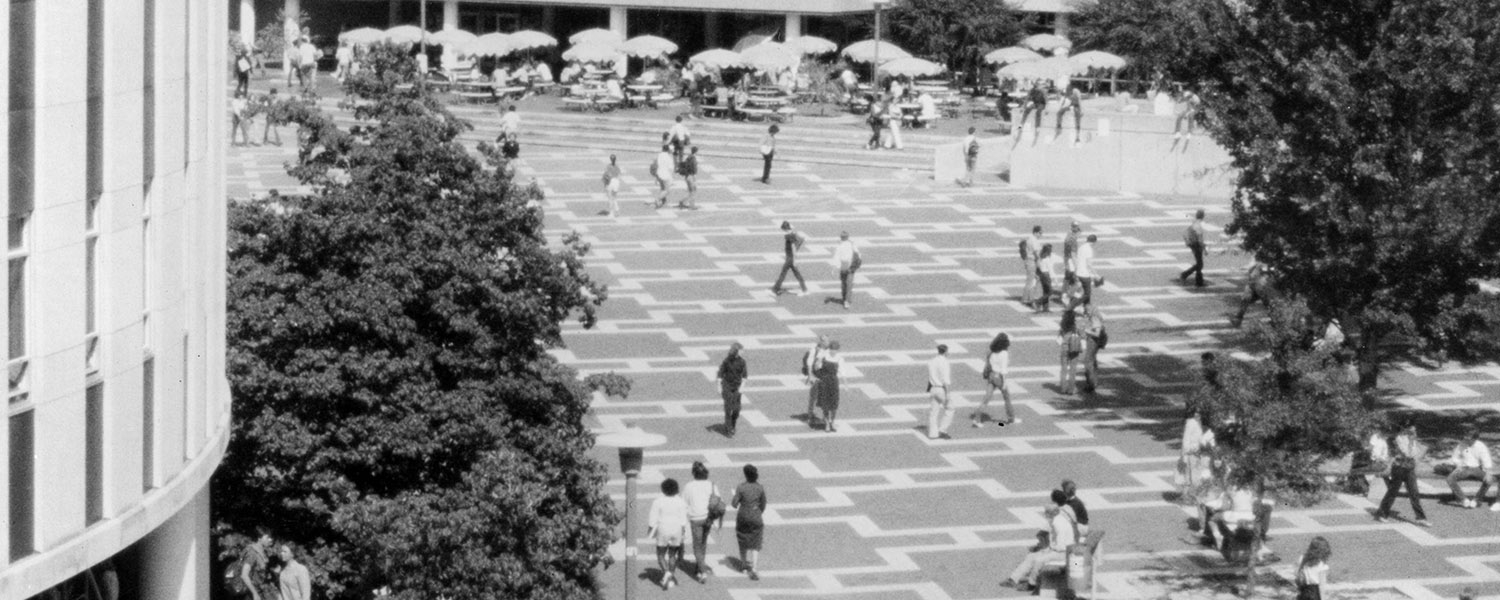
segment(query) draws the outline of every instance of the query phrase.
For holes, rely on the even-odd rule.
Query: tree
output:
[[[1322,340],[1321,331],[1309,326],[1311,316],[1304,302],[1278,299],[1270,303],[1267,321],[1250,324],[1251,349],[1261,356],[1251,361],[1219,361],[1217,385],[1204,384],[1195,394],[1194,405],[1204,407],[1217,440],[1216,454],[1229,466],[1229,484],[1254,490],[1257,501],[1273,491],[1282,501],[1308,501],[1321,498],[1327,487],[1320,465],[1358,449],[1368,428],[1373,425],[1372,413],[1363,406],[1347,366],[1347,352]],[[1254,587],[1255,548],[1251,550],[1248,570],[1249,585]]]
[[[926,57],[961,72],[973,72],[979,68],[984,54],[996,48],[1012,45],[1019,40],[1024,29],[1019,14],[1004,3],[991,0],[900,0],[887,11],[891,41],[914,55]]]
[[[318,191],[310,196],[233,204],[230,212],[229,367],[235,418],[228,454],[213,481],[214,519],[226,552],[257,524],[308,550],[317,586],[331,598],[364,598],[386,586],[399,598],[590,598],[596,596],[591,569],[605,554],[619,516],[605,491],[606,469],[586,455],[594,440],[583,423],[589,400],[588,388],[546,351],[561,344],[560,322],[575,315],[589,327],[606,291],[583,272],[586,246],[570,235],[554,250],[544,236],[539,189],[510,182],[493,147],[480,145],[484,163],[456,141],[469,126],[423,95],[382,94],[359,114],[370,120],[358,134],[345,131],[315,109],[304,105],[290,116],[301,127],[299,161],[289,170]]]
[[[1500,179],[1500,82],[1493,69],[1500,61],[1500,4],[1493,0],[1247,0],[1233,4],[1205,3],[1201,17],[1219,33],[1187,59],[1200,78],[1210,131],[1229,152],[1239,173],[1230,231],[1243,233],[1245,247],[1279,272],[1277,287],[1305,300],[1313,314],[1342,324],[1358,364],[1360,388],[1370,393],[1377,386],[1382,366],[1417,351],[1470,353],[1481,347],[1465,341],[1473,330],[1494,330],[1494,302],[1479,302],[1476,280],[1500,276]]]
[[[1186,58],[1194,54],[1196,47],[1215,36],[1202,17],[1204,0],[1094,0],[1078,4],[1078,10],[1070,20],[1069,36],[1074,43],[1075,52],[1085,49],[1102,50],[1125,57],[1130,61],[1126,69],[1132,69],[1143,78],[1158,70],[1174,81],[1193,77]]]

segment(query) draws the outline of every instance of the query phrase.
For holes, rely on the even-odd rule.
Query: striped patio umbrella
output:
[[[616,61],[620,55],[619,50],[613,45],[601,43],[587,42],[576,44],[563,53],[562,57],[567,60],[576,60],[582,62],[593,62],[600,63]]]
[[[865,40],[849,45],[842,51],[842,55],[854,61],[868,63],[873,61],[876,55],[877,43],[872,40]],[[910,53],[889,42],[882,41],[878,43],[878,58],[883,62],[900,58],[911,57]]]
[[[632,38],[619,45],[619,50],[629,56],[641,58],[658,58],[678,51],[678,45],[671,41],[657,36],[645,35]]]
[[[568,38],[569,44],[579,44],[593,42],[614,46],[624,42],[624,38],[612,31],[598,28],[594,28],[578,32]]]
[[[527,50],[545,47],[554,47],[558,45],[558,40],[552,36],[545,33],[533,30],[522,30],[508,34],[507,40],[514,49],[519,50]]]
[[[1043,56],[1029,49],[1021,47],[1007,47],[995,50],[985,55],[984,59],[986,63],[995,64],[1012,64],[1022,62],[1041,60]]]
[[[689,58],[688,63],[692,64],[696,63],[713,68],[727,68],[743,66],[744,62],[740,54],[726,49],[711,49],[699,53]]]

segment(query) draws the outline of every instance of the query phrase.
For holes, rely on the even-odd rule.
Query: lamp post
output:
[[[874,30],[874,45],[872,69],[872,81],[874,90],[877,96],[881,93],[881,89],[879,77],[879,53],[881,41],[881,15],[882,7],[890,0],[872,0],[875,9]]]
[[[621,468],[626,478],[626,501],[624,521],[625,563],[624,567],[625,581],[625,600],[633,600],[636,582],[636,569],[635,565],[636,551],[632,526],[632,518],[635,508],[637,493],[637,484],[636,480],[642,466],[645,448],[663,444],[668,440],[664,436],[648,433],[638,428],[632,428],[613,432],[600,436],[595,443],[602,446],[617,447]]]

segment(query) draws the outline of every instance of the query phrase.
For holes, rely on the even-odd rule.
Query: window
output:
[[[9,521],[9,540],[10,558],[12,562],[34,553],[34,449],[33,410],[26,410],[9,416],[9,488],[10,492]]]
[[[143,44],[143,133],[142,158],[143,180],[149,182],[153,179],[156,171],[156,162],[155,151],[157,128],[156,119],[156,63],[155,58],[156,34],[156,19],[155,0],[144,0],[144,9]]]
[[[142,448],[143,452],[142,473],[143,491],[148,491],[156,487],[154,475],[155,445],[155,413],[154,409],[155,389],[155,365],[154,358],[148,354],[143,363],[142,390]]]
[[[87,213],[86,228],[93,231],[96,227],[96,208],[103,189],[104,141],[104,0],[89,0],[87,23],[87,70],[86,145],[86,181]]]
[[[26,404],[28,360],[27,325],[27,260],[30,247],[29,233],[35,190],[35,133],[34,129],[35,69],[35,5],[31,1],[13,0],[10,5],[10,27],[9,48],[11,64],[8,75],[9,93],[9,126],[8,149],[10,157],[8,191],[8,239],[7,248],[8,282],[7,322],[8,328],[8,404],[13,415]]]
[[[103,418],[103,383],[94,383],[85,390],[85,484],[86,502],[85,509],[86,523],[91,525],[101,520],[104,514]]]
[[[98,236],[97,231],[90,231],[85,241],[85,292],[86,296],[85,311],[85,374],[97,374],[99,369],[98,303],[97,267],[98,263],[97,256]]]
[[[189,334],[185,331],[181,340],[182,345],[181,356],[182,361],[180,367],[181,378],[180,385],[181,390],[180,399],[181,404],[179,408],[182,416],[181,433],[182,452],[185,459],[190,459],[193,453],[190,449],[190,397],[190,362]]]

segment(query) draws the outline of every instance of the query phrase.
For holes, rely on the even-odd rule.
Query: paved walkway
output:
[[[593,427],[631,425],[668,436],[669,444],[648,451],[638,515],[641,523],[663,477],[687,479],[690,462],[703,459],[725,489],[737,483],[743,463],[758,465],[771,502],[761,581],[752,582],[728,568],[735,551],[732,529],[714,533],[709,555],[718,574],[703,587],[689,579],[669,593],[641,580],[640,598],[978,598],[1020,596],[997,585],[1032,541],[1047,494],[1064,476],[1077,481],[1096,527],[1107,530],[1099,579],[1101,597],[1208,599],[1229,594],[1222,558],[1197,546],[1186,524],[1192,512],[1169,501],[1182,394],[1193,384],[1198,353],[1233,348],[1237,335],[1224,316],[1237,297],[1241,256],[1210,254],[1207,289],[1183,288],[1174,277],[1189,259],[1179,237],[1193,209],[1206,207],[1211,224],[1229,219],[1226,201],[938,185],[907,172],[792,165],[777,168],[770,186],[757,183],[759,162],[718,160],[702,165],[700,211],[651,210],[647,155],[620,155],[626,174],[620,218],[601,217],[603,152],[552,150],[527,151],[520,177],[537,177],[545,189],[549,236],[579,230],[593,245],[589,271],[611,287],[597,327],[589,332],[569,323],[559,358],[585,372],[617,371],[635,381],[631,397],[598,402]],[[1426,503],[1435,528],[1373,522],[1369,498],[1342,495],[1310,509],[1277,509],[1271,546],[1287,559],[1270,571],[1284,578],[1312,535],[1328,536],[1334,546],[1332,596],[1350,598],[1452,598],[1467,584],[1500,598],[1500,515]],[[1100,237],[1099,264],[1109,283],[1097,293],[1111,330],[1101,392],[1092,398],[1065,397],[1056,391],[1056,315],[1036,315],[1014,302],[1022,281],[1015,241],[1035,223],[1056,243],[1072,218]],[[1392,374],[1403,404],[1442,410],[1491,409],[1500,366],[1449,366],[1441,371],[1412,369]],[[839,433],[813,432],[801,418],[806,395],[796,363],[819,332],[842,341],[847,375]],[[985,344],[1001,329],[1013,336],[1012,372],[1020,426],[970,429],[966,417],[982,394],[979,376]],[[938,342],[951,346],[958,410],[950,441],[925,439],[924,364]],[[723,437],[714,370],[732,341],[743,343],[751,375],[739,436]],[[232,196],[280,184],[273,167],[293,154],[289,146],[230,150]],[[812,238],[801,262],[813,293],[776,297],[768,291],[782,260],[778,223],[789,219]],[[827,260],[840,230],[848,230],[865,254],[852,309],[823,302],[838,286]],[[622,598],[622,564],[600,573],[608,599]],[[653,550],[640,527],[641,569],[654,568]],[[623,479],[613,474],[610,491],[623,499]],[[600,448],[597,455],[617,472],[611,450]]]

